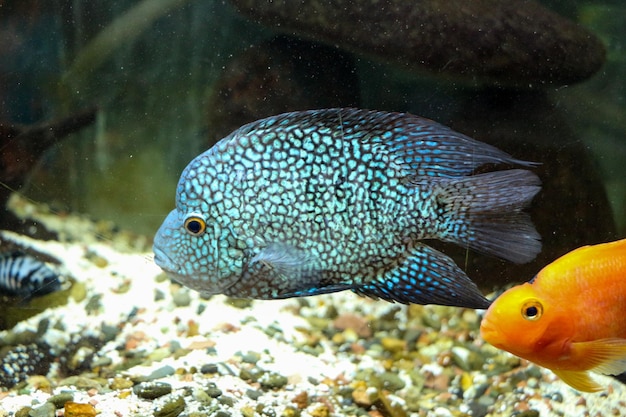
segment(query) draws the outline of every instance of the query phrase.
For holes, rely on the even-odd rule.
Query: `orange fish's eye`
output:
[[[206,227],[206,221],[201,217],[197,215],[193,214],[188,217],[184,222],[184,226],[188,233],[194,236],[200,236],[205,233]]]
[[[543,307],[541,303],[537,300],[529,300],[523,304],[521,311],[522,315],[526,320],[533,321],[538,320],[542,316],[543,312]]]

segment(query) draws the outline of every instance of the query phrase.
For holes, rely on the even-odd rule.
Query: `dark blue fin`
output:
[[[527,214],[523,212],[540,188],[540,180],[535,174],[527,170],[515,169],[513,170],[497,171],[441,182],[441,190],[436,192],[436,201],[442,228],[435,237],[444,240],[467,246],[477,251],[497,256],[516,263],[530,262],[541,250],[540,236]]]
[[[433,304],[480,309],[487,309],[491,302],[485,298],[477,287],[455,263],[452,259],[440,252],[426,245],[418,244],[407,259],[401,264],[380,278],[368,284],[353,289],[357,294],[407,304]]]
[[[407,113],[386,112],[349,108],[333,108],[286,113],[256,121],[242,127],[229,135],[232,140],[254,130],[272,129],[278,126],[285,128],[292,126],[304,130],[309,127],[319,130],[341,131],[344,138],[349,141],[358,141],[374,145],[380,144],[383,151],[388,153],[406,169],[407,175],[418,177],[460,177],[468,175],[478,167],[485,164],[510,164],[534,167],[535,163],[519,160],[493,146],[476,140],[432,120]]]
[[[509,164],[535,167],[536,163],[519,160],[491,145],[475,140],[448,127],[428,119],[408,114],[389,113],[389,118],[395,117],[395,120],[390,120],[388,124],[389,131],[393,132],[388,141],[391,151],[401,158],[404,163],[410,167],[416,177],[459,177],[468,175],[478,167],[485,164]]]

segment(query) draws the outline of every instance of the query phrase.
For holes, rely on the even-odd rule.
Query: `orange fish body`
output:
[[[488,342],[496,347],[550,369],[571,386],[582,391],[597,391],[603,388],[589,376],[588,370],[605,374],[618,374],[626,371],[626,239],[618,241],[579,248],[561,257],[541,270],[532,281],[509,289],[494,301],[486,313],[481,324],[481,335]]]

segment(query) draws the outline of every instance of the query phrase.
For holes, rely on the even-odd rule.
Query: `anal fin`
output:
[[[404,261],[382,276],[369,283],[352,289],[356,294],[407,304],[433,304],[480,309],[487,309],[491,302],[485,298],[474,283],[467,276],[448,256],[424,244],[418,244]]]

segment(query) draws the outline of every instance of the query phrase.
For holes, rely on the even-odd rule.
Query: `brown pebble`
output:
[[[339,316],[333,321],[333,326],[337,329],[341,330],[345,330],[350,329],[355,331],[359,337],[365,338],[370,337],[372,333],[367,320],[361,316],[353,314],[347,313]]]
[[[368,393],[366,387],[357,387],[352,393],[352,398],[355,403],[360,406],[365,408],[369,408],[377,397],[377,393]]]
[[[64,417],[96,417],[96,410],[94,406],[90,404],[84,403],[79,403],[67,401],[64,406]]]
[[[449,386],[450,377],[444,373],[437,375],[431,374],[433,373],[428,373],[425,380],[424,386],[438,391],[446,391]]]
[[[302,391],[294,397],[291,401],[291,402],[296,404],[296,405],[299,409],[303,409],[307,407],[308,405],[308,395],[306,391]]]

